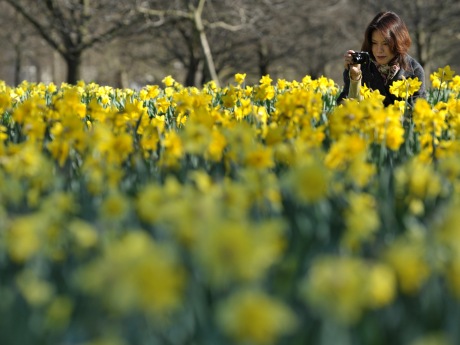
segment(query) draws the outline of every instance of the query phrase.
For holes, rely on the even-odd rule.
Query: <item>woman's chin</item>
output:
[[[391,60],[392,59],[384,58],[376,58],[376,60],[377,64],[381,65],[385,65],[389,63]]]

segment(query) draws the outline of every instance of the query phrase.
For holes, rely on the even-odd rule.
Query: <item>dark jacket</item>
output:
[[[385,96],[384,105],[387,106],[394,103],[395,100],[402,100],[389,92],[389,88],[394,81],[403,79],[403,77],[407,78],[418,78],[422,83],[420,90],[415,93],[407,100],[412,105],[418,97],[426,98],[425,75],[423,68],[414,58],[407,56],[408,67],[407,71],[401,68],[394,77],[385,84],[383,78],[372,61],[365,64],[361,65],[362,77],[362,84],[373,90],[379,90],[381,95]],[[344,84],[344,88],[337,99],[337,103],[339,103],[348,96],[350,83],[349,71],[345,70],[343,74]]]

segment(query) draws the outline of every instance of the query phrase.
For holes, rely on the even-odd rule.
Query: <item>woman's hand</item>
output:
[[[344,63],[345,69],[349,70],[349,75],[352,80],[358,81],[361,77],[361,66],[358,64],[353,64],[352,59],[352,54],[356,52],[353,50],[349,50],[345,53],[344,58]]]

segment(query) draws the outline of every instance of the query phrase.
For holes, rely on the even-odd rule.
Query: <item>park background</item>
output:
[[[214,78],[224,84],[231,80],[235,73],[246,73],[248,83],[257,82],[261,76],[269,74],[273,79],[299,80],[306,75],[316,78],[322,75],[342,84],[342,55],[348,49],[359,50],[366,26],[379,10],[392,10],[399,14],[408,25],[413,43],[410,54],[422,64],[428,76],[439,67],[450,65],[453,70],[459,70],[460,36],[460,2],[453,0],[403,0],[399,1],[323,0],[210,0],[206,1],[192,0],[161,1],[157,0],[39,0],[1,0],[0,5],[0,19],[3,25],[0,35],[0,78],[10,85],[17,85],[23,80],[48,83],[75,82],[79,80],[117,87],[138,89],[146,84],[159,84],[166,75],[171,75],[184,86],[200,86]]]

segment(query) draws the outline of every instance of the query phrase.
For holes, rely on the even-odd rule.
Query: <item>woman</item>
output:
[[[400,17],[393,12],[380,12],[370,23],[365,31],[365,35],[361,50],[369,54],[370,60],[359,64],[353,62],[352,58],[353,50],[348,50],[345,55],[344,88],[337,100],[338,104],[345,98],[360,98],[360,88],[362,84],[373,90],[379,90],[381,95],[385,96],[384,105],[387,106],[399,99],[390,93],[389,89],[393,81],[405,78],[418,78],[422,83],[421,88],[408,100],[411,105],[419,97],[426,98],[425,75],[423,68],[415,59],[407,54],[411,44],[411,40],[406,25]]]

